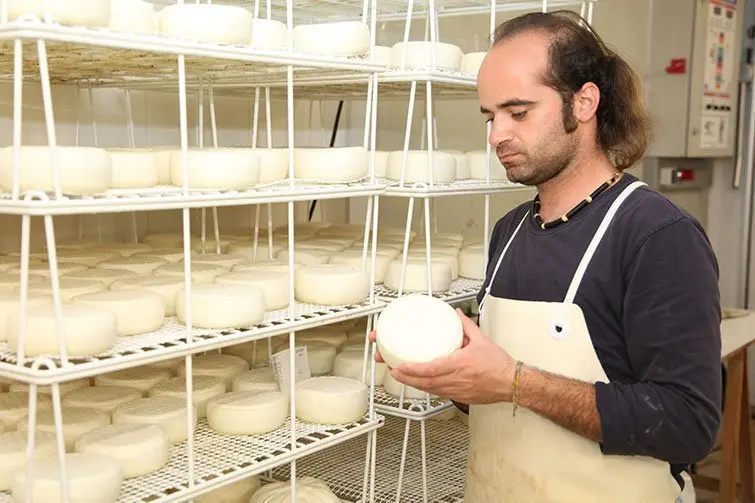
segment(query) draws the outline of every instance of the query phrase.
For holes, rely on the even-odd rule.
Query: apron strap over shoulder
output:
[[[625,188],[609,208],[580,262],[574,275],[564,300],[565,303],[573,303],[575,297],[578,289],[591,260],[609,226],[623,203],[634,190],[647,184],[641,181],[636,181]]]
[[[503,259],[515,237],[519,231],[521,227],[526,220],[529,214],[529,209],[517,226],[504,247],[499,257],[488,284],[484,292],[483,297],[480,302],[479,307],[480,312],[484,303],[485,297],[490,293],[493,282],[495,280],[498,271]]]

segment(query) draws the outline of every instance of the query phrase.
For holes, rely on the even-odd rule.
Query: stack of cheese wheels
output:
[[[484,280],[485,278],[487,263],[485,259],[485,251],[483,245],[472,245],[461,249],[459,256],[459,274],[461,277],[478,280]]]
[[[357,21],[344,21],[327,23],[299,25],[293,28],[293,36],[294,50],[300,52],[311,53],[330,56],[359,56],[369,53],[370,39],[370,32],[367,24]]]
[[[298,347],[306,347],[308,364],[311,376],[320,376],[328,374],[332,372],[334,360],[337,353],[337,348],[333,345],[326,342],[316,340],[302,341],[296,340],[294,344]],[[282,343],[274,349],[275,353],[289,349],[289,343]]]
[[[313,180],[325,182],[348,182],[360,180],[369,175],[369,161],[368,152],[362,147],[340,147],[336,148],[299,148],[295,150],[294,172],[295,178],[303,180]],[[343,40],[339,40],[338,44],[343,44]]]
[[[131,478],[145,475],[158,471],[167,464],[169,453],[170,444],[167,433],[157,426],[150,424],[137,424],[121,423],[107,426],[93,430],[81,436],[75,443],[75,449],[77,453],[96,455],[102,455],[115,460],[120,464],[124,478]]]
[[[336,376],[325,376],[321,377],[313,377],[296,383],[296,417],[302,421],[320,424],[344,424],[354,422],[363,418],[368,409],[369,393],[368,387],[360,381]]]
[[[233,391],[222,395],[214,397],[207,402],[207,417],[210,428],[219,433],[229,435],[256,435],[268,433],[282,427],[289,413],[289,401],[287,395],[278,391]]]
[[[156,32],[156,17],[154,4],[143,0],[111,0],[109,29],[113,31],[143,34],[150,34]]]
[[[158,258],[170,263],[176,263],[182,260],[184,256],[183,248],[157,248],[147,251],[137,253],[131,256],[135,257]]]
[[[187,151],[187,159],[188,187],[194,189],[211,189],[220,190],[224,189],[241,190],[251,189],[259,182],[260,174],[260,157],[253,151],[249,149],[204,149]],[[170,179],[172,184],[180,187],[184,186],[182,152],[172,152],[170,156]],[[196,4],[185,4],[181,6],[169,6],[166,10],[175,7],[219,7],[235,9],[231,6]]]
[[[230,390],[234,379],[237,375],[249,369],[249,365],[243,358],[227,354],[210,353],[193,357],[192,372],[194,376],[206,376],[219,378],[224,382],[226,389]],[[178,368],[178,376],[186,376],[186,369],[184,365]]]
[[[470,151],[466,153],[470,168],[470,179],[486,180],[488,170],[487,151]],[[490,181],[508,181],[505,168],[500,162],[494,152],[491,152],[490,169]]]
[[[428,284],[428,270],[427,261],[423,259],[408,259],[404,273],[404,277],[403,292],[427,292]],[[450,266],[446,263],[439,261],[433,260],[430,265],[430,269],[432,288],[433,292],[443,292],[449,290],[452,282],[452,271]],[[391,261],[386,272],[384,283],[387,288],[398,291],[400,286],[402,269],[402,258]]]
[[[243,255],[226,253],[222,254],[212,253],[200,253],[191,255],[191,263],[199,265],[208,265],[224,267],[224,268],[229,269],[236,265],[249,263],[248,259]],[[178,262],[183,263],[183,258]]]
[[[185,400],[169,396],[150,396],[152,397],[138,399],[118,406],[113,413],[112,424],[152,424],[161,428],[167,435],[170,442],[175,444],[184,441],[188,438],[188,428],[187,423],[188,413]],[[196,407],[192,406],[192,418],[195,429],[197,422]]]
[[[106,426],[110,425],[111,421],[110,415],[104,412],[84,408],[66,407],[62,407],[62,420],[64,444],[68,452],[73,452],[75,449],[75,442],[83,435],[90,431]],[[54,418],[54,414],[52,410],[37,411],[36,422],[36,431],[38,435],[41,432],[54,435],[56,431]],[[18,425],[18,430],[25,433],[28,432],[28,423],[22,420]]]
[[[119,336],[128,336],[153,332],[161,327],[165,318],[165,311],[163,299],[159,294],[146,290],[113,290],[103,292],[80,295],[73,299],[73,304],[106,310],[115,314],[117,322],[117,332]]]
[[[261,482],[258,476],[253,476],[212,491],[206,494],[193,499],[195,503],[249,503],[250,499],[253,495],[261,486]]]
[[[471,52],[464,55],[462,59],[462,65],[461,72],[472,75],[477,76],[480,68],[487,54],[486,52]]]
[[[253,16],[250,11],[241,7],[225,5],[184,3],[183,5],[171,5],[160,11],[158,16],[160,33],[173,37],[204,42],[245,46],[251,44]]]
[[[369,294],[370,283],[369,274],[365,271],[335,264],[320,264],[322,265],[304,266],[295,271],[295,296],[297,300],[307,303],[323,305],[345,305],[361,303]]]
[[[341,501],[329,488],[323,481],[310,477],[299,477],[296,481],[296,502],[337,503],[341,503]],[[288,503],[292,501],[291,482],[288,481],[284,482],[275,482],[263,486],[254,493],[249,503]]]
[[[110,149],[109,152],[111,160],[112,170],[112,180],[111,184],[112,188],[125,189],[129,189],[150,188],[156,186],[158,182],[158,163],[157,154],[151,151],[128,149]],[[125,3],[132,3],[133,0],[129,0]],[[146,2],[139,1],[139,3],[145,3],[151,5]],[[124,20],[128,18],[120,18]],[[118,0],[122,2],[125,0]]]
[[[410,41],[405,44],[402,42],[396,43],[392,48],[391,59],[391,66],[398,68],[412,69],[415,68],[434,68],[440,70],[461,71],[463,54],[459,47],[451,44],[439,42],[435,42],[435,59],[433,65],[433,43],[426,41]]]
[[[10,432],[0,433],[0,490],[7,491],[12,488],[14,477],[20,472],[25,471],[27,458],[26,454],[27,444],[27,433],[20,431],[12,431]],[[56,438],[54,433],[46,433],[38,431],[35,436],[35,444],[33,456],[36,465],[37,460],[47,457],[56,455],[57,449]]]
[[[196,417],[200,419],[206,417],[206,405],[208,400],[215,396],[224,394],[226,390],[226,383],[221,379],[216,377],[206,376],[193,376],[193,386],[192,403],[196,409]],[[180,399],[186,401],[186,377],[176,377],[161,382],[155,386],[150,391],[150,397],[161,397],[165,396]]]
[[[405,362],[416,363],[424,363],[450,354],[462,346],[463,332],[460,318],[448,303],[428,295],[413,294],[400,297],[393,301],[384,309],[379,318],[376,327],[378,349],[388,367],[394,368]]]
[[[190,298],[192,318],[192,326],[209,329],[236,327],[249,327],[264,321],[266,311],[265,294],[261,288],[247,285],[217,284],[198,284],[191,287]],[[186,289],[180,289],[176,295],[176,313],[178,318],[182,323],[186,323]]]
[[[111,5],[110,0],[88,0],[84,2],[77,2],[68,0],[34,0],[7,0],[8,18],[10,22],[24,16],[34,15],[44,21],[48,4],[52,22],[70,26],[79,26],[95,28],[107,27],[110,21]]]
[[[247,271],[242,271],[223,274],[215,278],[215,282],[219,284],[233,284],[254,286],[263,290],[265,298],[266,309],[269,311],[283,309],[289,306],[289,275],[285,272],[270,270]]]
[[[124,243],[118,242],[116,243],[98,243],[88,244],[84,247],[85,249],[96,250],[113,251],[123,257],[130,257],[137,253],[151,250],[153,247],[147,244],[141,243]]]
[[[61,190],[63,194],[90,195],[104,192],[111,188],[112,176],[111,157],[105,149],[86,147],[58,147],[54,149],[40,146],[20,146],[19,186],[21,191],[41,190],[50,192],[55,190],[55,180],[53,168],[53,158],[57,165]],[[13,190],[13,147],[0,148],[0,187],[7,191]]]
[[[254,19],[252,25],[252,36],[250,46],[255,49],[266,50],[284,50],[288,48],[287,26],[282,22],[277,20],[259,19]]]
[[[119,499],[123,477],[122,465],[110,456],[91,454],[74,453],[65,455],[65,474],[68,490],[69,502],[92,501],[114,503]],[[12,487],[12,494],[14,501],[29,501],[33,503],[63,503],[61,492],[62,477],[59,468],[59,460],[57,455],[50,455],[35,461],[33,479],[29,482],[26,477],[26,470],[20,470],[15,474]],[[27,500],[27,494],[31,499]]]
[[[407,154],[407,162],[403,180],[407,183],[430,182],[430,154],[423,150],[409,150]],[[456,180],[456,161],[453,155],[443,152],[432,152],[432,175],[433,183],[450,183]],[[404,151],[394,151],[389,154],[387,165],[387,172],[386,176],[389,180],[400,181],[401,179],[404,156]]]

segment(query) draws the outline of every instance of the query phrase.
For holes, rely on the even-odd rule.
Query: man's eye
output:
[[[522,112],[512,113],[511,116],[516,120],[520,120],[524,119],[527,113],[527,111],[520,111]]]

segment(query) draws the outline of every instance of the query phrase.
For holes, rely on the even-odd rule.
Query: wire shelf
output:
[[[432,187],[426,182],[419,182],[405,185],[401,187],[398,182],[391,181],[385,190],[385,194],[389,196],[414,197],[428,197],[457,196],[506,192],[525,190],[529,190],[532,188],[519,184],[506,181],[492,181],[488,184],[485,180],[470,179],[468,180],[460,180],[452,183],[442,184],[435,183]]]
[[[116,344],[110,351],[94,357],[82,358],[69,358],[69,365],[50,369],[43,368],[37,369],[31,367],[37,358],[25,358],[23,366],[18,366],[15,351],[10,351],[6,342],[0,343],[0,375],[21,381],[42,384],[93,376],[102,373],[138,366],[236,344],[315,327],[361,317],[376,313],[383,309],[384,304],[379,302],[371,304],[366,301],[360,304],[341,306],[326,306],[298,303],[295,309],[295,322],[289,322],[289,308],[267,313],[265,321],[252,328],[233,328],[218,330],[192,329],[193,342],[189,343],[186,338],[186,326],[173,317],[167,318],[160,330],[147,334],[119,338]],[[51,360],[60,366],[60,359],[56,356],[49,356]]]
[[[453,407],[453,404],[447,400],[431,399],[428,404],[427,400],[423,399],[409,399],[405,398],[403,404],[399,401],[399,397],[389,393],[381,386],[375,386],[375,409],[384,415],[416,420],[426,419],[439,414]]]
[[[468,429],[458,418],[445,421],[426,421],[428,491],[430,503],[462,503],[467,462]],[[362,494],[364,461],[367,445],[367,438],[359,438],[339,444],[325,452],[309,456],[297,462],[297,476],[313,476],[326,482],[334,493],[341,498],[350,501],[359,501]],[[403,437],[406,422],[398,418],[386,417],[384,425],[377,434],[375,488],[375,503],[395,503],[398,484]],[[420,466],[420,430],[415,423],[410,432],[407,462],[404,472],[400,502],[405,503],[423,503],[422,486],[422,474]],[[281,466],[273,471],[273,477],[278,480],[288,480],[290,476],[289,466]]]
[[[276,467],[345,441],[365,434],[382,426],[383,418],[379,416],[372,422],[366,418],[358,422],[344,425],[322,425],[296,421],[296,451],[291,450],[290,422],[268,434],[253,436],[228,436],[219,434],[210,429],[206,420],[199,420],[194,438],[194,464],[195,484],[192,489],[188,489],[188,459],[185,442],[171,446],[169,463],[162,469],[150,475],[126,480],[122,485],[119,503],[161,503],[184,501],[250,476]],[[0,503],[14,503],[8,492],[0,492]]]
[[[474,299],[481,290],[483,282],[480,280],[475,280],[460,277],[452,282],[448,291],[442,292],[434,292],[433,296],[449,303],[459,303]],[[378,299],[387,302],[398,298],[398,292],[388,288],[383,285],[376,285],[376,295]]]

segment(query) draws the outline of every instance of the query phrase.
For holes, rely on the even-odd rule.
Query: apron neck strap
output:
[[[636,181],[625,188],[609,208],[580,262],[574,275],[564,300],[565,303],[573,303],[575,296],[589,264],[592,258],[607,230],[622,204],[634,190],[647,184],[641,181]]]
[[[493,283],[497,275],[500,266],[501,266],[503,259],[515,237],[531,212],[528,210],[513,232],[503,249],[499,257],[484,293],[480,303],[479,308],[481,311],[485,298],[490,292]]]

